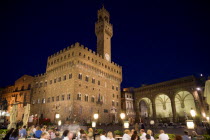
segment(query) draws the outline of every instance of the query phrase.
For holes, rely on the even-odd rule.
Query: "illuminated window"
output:
[[[43,98],[42,101],[42,103],[45,103],[45,98]]]

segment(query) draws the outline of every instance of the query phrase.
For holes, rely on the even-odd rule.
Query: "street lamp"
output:
[[[96,121],[99,117],[99,114],[97,113],[96,112],[93,116],[93,117]]]
[[[95,128],[96,126],[96,122],[94,121],[92,121],[92,127]]]
[[[56,114],[55,117],[57,119],[61,118],[60,117],[60,114]]]
[[[58,122],[58,126],[60,126],[62,123],[60,119]]]
[[[125,113],[121,113],[120,116],[120,117],[123,121],[125,118]]]
[[[196,114],[195,109],[194,111],[192,107],[190,113],[193,118],[197,115]]]

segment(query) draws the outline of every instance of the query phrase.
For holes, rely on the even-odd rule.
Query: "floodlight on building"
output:
[[[125,113],[121,113],[120,116],[120,117],[123,121],[125,118]]]
[[[93,116],[93,117],[96,121],[99,117],[99,114],[97,113],[96,112]]]
[[[207,121],[208,123],[210,119],[210,117],[206,117]]]
[[[195,117],[196,115],[195,109],[194,111],[191,107],[191,109],[190,113],[192,117]]]
[[[196,88],[197,91],[201,91],[201,88],[199,87]]]
[[[205,118],[206,117],[206,113],[202,113],[203,117]]]

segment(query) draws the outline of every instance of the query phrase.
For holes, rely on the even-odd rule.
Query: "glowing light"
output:
[[[199,87],[196,88],[197,91],[201,91],[201,88]]]
[[[120,116],[120,117],[122,120],[125,119],[125,113],[121,113]]]
[[[62,123],[61,120],[59,120],[58,123],[59,127]]]
[[[94,120],[92,123],[92,127],[95,128],[96,126],[96,122]]]
[[[209,123],[210,117],[206,117],[206,118]]]
[[[191,109],[190,113],[193,118],[194,116],[195,118],[196,114],[195,110]]]
[[[194,129],[195,126],[193,120],[187,120],[187,128],[190,129]]]
[[[154,123],[154,120],[151,120],[150,123],[150,125],[154,125],[155,121]]]
[[[202,114],[205,119],[206,115],[205,112],[204,114],[203,112]]]
[[[129,128],[129,122],[128,121],[124,121],[124,128]]]
[[[99,114],[95,113],[94,116],[93,116],[95,120],[99,118]]]
[[[60,114],[56,114],[55,117],[56,119],[60,118]]]

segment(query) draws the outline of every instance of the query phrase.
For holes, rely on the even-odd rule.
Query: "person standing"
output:
[[[131,140],[140,140],[139,135],[138,137],[137,131],[134,131],[131,137]]]
[[[159,140],[169,140],[169,136],[168,135],[164,133],[164,130],[160,130]]]
[[[57,136],[53,139],[51,140],[62,140],[62,138],[60,138],[60,134],[57,130],[57,132],[55,132],[55,136]]]
[[[182,137],[183,140],[190,140],[189,136],[188,131],[184,131],[184,135]]]
[[[150,135],[150,139],[153,140],[155,140],[153,136],[152,135],[152,131],[151,130],[147,130],[147,134]]]
[[[88,134],[87,135],[89,140],[92,140],[93,138],[93,129],[91,128],[88,129]]]
[[[115,140],[113,137],[113,135],[111,131],[110,130],[107,134],[107,136],[106,140]]]
[[[11,135],[10,134],[9,140],[18,140],[19,130],[20,129],[15,129]]]
[[[141,136],[140,137],[141,140],[146,140],[146,134],[143,128],[142,130],[141,128],[140,132]]]
[[[19,136],[22,138],[26,138],[27,134],[26,130],[26,126],[23,126],[19,131]]]
[[[100,140],[107,140],[106,135],[105,137],[106,133],[107,132],[103,131],[101,137],[100,135]]]
[[[131,131],[126,129],[124,132],[124,134],[122,140],[131,140],[130,132]]]
[[[40,138],[42,134],[42,130],[41,132],[39,125],[38,127],[37,125],[35,133],[35,138]]]

